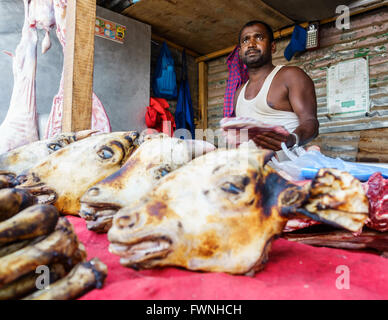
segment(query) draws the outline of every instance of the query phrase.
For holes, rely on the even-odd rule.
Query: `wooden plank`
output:
[[[182,52],[184,48],[186,51],[186,53],[194,57],[196,57],[200,56],[198,53],[191,50],[183,47],[174,43],[174,42],[168,40],[155,34],[152,34],[151,37],[152,40],[159,42],[166,42],[167,45],[176,49]]]
[[[356,161],[360,136],[360,131],[355,131],[351,132],[342,132],[340,136],[338,133],[334,133],[320,134],[317,138],[310,142],[307,146],[318,145],[321,149],[322,154],[334,158],[338,157],[348,161]]]
[[[388,143],[387,145],[388,137],[388,128],[380,128],[382,129],[367,130],[361,131],[360,136],[359,151],[357,155],[357,160],[365,162],[388,162]]]
[[[198,64],[199,71],[199,75],[198,79],[199,85],[198,84],[199,94],[199,106],[201,117],[202,129],[206,129],[208,127],[207,120],[208,97],[208,67],[206,62],[202,62]]]
[[[196,61],[197,63],[209,60],[223,56],[228,54],[232,52],[234,49],[236,45],[235,45],[216,51],[202,56],[196,59]]]
[[[209,91],[215,89],[223,88],[225,91],[227,84],[227,80],[225,80],[227,79],[216,82],[210,82],[209,80],[208,85],[208,87]]]
[[[208,78],[209,82],[213,82],[220,81],[224,80],[228,78],[229,72],[227,71],[223,71],[225,72],[221,72],[209,75]]]
[[[348,132],[341,132],[341,136],[336,133],[321,134],[307,145],[317,145],[321,147],[321,152],[326,155],[335,158],[335,157],[346,158],[352,158],[352,161],[367,162],[375,162],[388,163],[388,146],[386,142],[388,138],[388,128],[383,128],[379,129],[367,130]]]
[[[94,51],[94,35],[96,12],[96,1],[92,0],[84,0],[80,1],[74,0],[69,0],[67,5],[66,18],[66,42],[64,60],[64,99],[62,125],[62,131],[65,132],[77,131],[91,128],[92,101],[93,79]]]
[[[209,100],[211,98],[221,97],[224,98],[225,91],[225,87],[223,88],[211,89],[210,91],[208,88],[208,96]]]
[[[224,65],[227,63],[227,56],[225,56],[219,59],[211,60],[207,62],[209,67],[209,69],[215,66]]]
[[[132,5],[125,9],[122,14],[151,25],[154,33],[184,47],[188,48],[203,55],[230,46],[235,43],[240,29],[246,22],[256,19],[265,21],[276,30],[294,23],[293,21],[277,11],[273,9],[260,0],[231,0],[227,1],[223,0],[215,0],[211,1],[205,0],[165,1],[156,0],[143,0]]]
[[[196,61],[197,63],[210,60],[210,59],[214,59],[228,54],[234,50],[236,44],[223,49],[212,52],[197,58]],[[366,8],[358,9],[350,12],[350,16],[361,14],[384,6],[387,7],[388,5],[388,1],[384,1]],[[294,29],[294,25],[290,27],[287,27],[280,30],[274,32],[274,38],[277,39],[286,37],[291,35]],[[336,20],[337,16],[331,18],[322,20],[320,22],[321,25],[330,23]],[[308,26],[308,22],[298,24],[305,28]],[[280,50],[277,51],[280,52]]]
[[[386,254],[388,251],[388,232],[380,232],[365,228],[360,235],[355,235],[347,231],[338,230],[334,230],[325,226],[316,226],[316,228],[305,229],[304,233],[299,232],[297,233],[285,233],[282,237],[290,241],[294,241],[309,245],[327,247],[339,248],[347,250],[353,250],[369,252],[368,249],[376,250],[377,252]]]
[[[223,64],[215,66],[210,67],[210,64],[208,70],[209,76],[210,74],[214,74],[216,73],[228,71],[228,67],[226,63],[224,64]]]

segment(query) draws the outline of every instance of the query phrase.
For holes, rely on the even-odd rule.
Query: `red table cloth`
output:
[[[269,260],[264,269],[253,277],[243,276],[237,276],[221,273],[211,273],[193,272],[176,268],[171,268],[137,271],[119,265],[119,257],[108,252],[109,243],[106,234],[97,234],[87,229],[84,220],[78,217],[66,216],[74,226],[80,240],[85,245],[89,258],[98,257],[108,266],[108,275],[102,289],[94,289],[80,298],[82,300],[109,300],[138,299],[145,300],[149,299],[160,300],[172,299],[177,300],[189,300],[220,299],[224,300],[289,299],[388,299],[388,259],[369,253],[354,252],[338,249],[314,247],[281,239],[274,240]],[[348,275],[348,281],[344,278]]]

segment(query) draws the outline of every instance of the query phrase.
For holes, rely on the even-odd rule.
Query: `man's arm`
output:
[[[297,115],[299,122],[299,126],[293,131],[299,136],[299,145],[303,145],[314,139],[318,135],[319,123],[317,119],[317,108],[314,84],[310,77],[301,69],[297,67],[287,67],[286,71],[282,76],[284,80],[284,84],[287,90],[287,98],[292,110]],[[295,136],[291,134],[285,136],[272,132],[256,134],[257,133],[253,130],[249,133],[249,137],[258,145],[265,148],[273,150],[281,150],[281,143],[284,142],[287,147],[292,147],[296,142]]]
[[[286,78],[287,80],[286,85],[288,89],[288,95],[289,101],[293,109],[299,120],[299,126],[294,131],[298,136],[300,141],[299,144],[302,145],[306,144],[318,136],[319,128],[319,123],[317,119],[317,106],[315,90],[313,81],[303,70],[297,67],[289,67]],[[289,147],[295,143],[295,137],[291,135],[286,144]]]
[[[236,108],[238,97],[241,91],[244,84],[241,84],[237,90],[236,91],[234,96],[233,109],[233,114],[232,114],[234,118],[236,115]]]

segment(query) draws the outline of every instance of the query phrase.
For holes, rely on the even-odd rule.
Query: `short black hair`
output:
[[[259,24],[263,25],[266,29],[268,33],[269,37],[270,43],[274,41],[274,37],[272,28],[266,23],[262,21],[257,20],[253,20],[248,22],[240,29],[238,40],[239,45],[241,41],[241,35],[243,30],[247,27],[253,26],[254,25]]]

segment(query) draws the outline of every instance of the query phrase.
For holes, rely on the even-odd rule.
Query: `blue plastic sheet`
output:
[[[345,161],[339,158],[334,158],[328,157],[315,150],[311,150],[293,160],[280,162],[275,163],[275,168],[284,170],[294,178],[300,180],[314,178],[321,168],[332,168],[347,172],[349,173],[361,181],[367,181],[372,174],[376,172],[380,172],[384,178],[388,178],[388,170],[387,168],[353,162]]]

